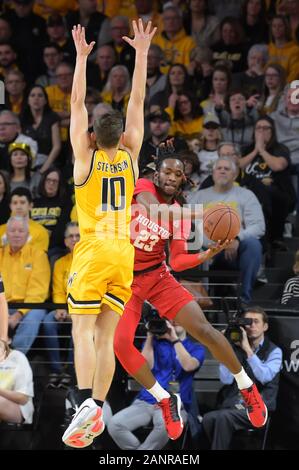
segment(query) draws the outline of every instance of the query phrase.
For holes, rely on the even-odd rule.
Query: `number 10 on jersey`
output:
[[[121,177],[116,177],[108,178],[104,177],[102,180],[101,210],[103,212],[115,211],[119,211],[125,209],[126,202],[125,193],[125,178],[120,176]]]

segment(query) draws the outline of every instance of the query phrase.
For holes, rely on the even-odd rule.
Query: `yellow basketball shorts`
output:
[[[70,314],[99,314],[103,303],[107,304],[110,308],[121,315],[127,302],[131,296],[131,286],[133,279],[134,253],[134,249],[128,240],[99,240],[95,238],[86,238],[79,241],[75,246],[72,264],[67,287],[67,298]]]

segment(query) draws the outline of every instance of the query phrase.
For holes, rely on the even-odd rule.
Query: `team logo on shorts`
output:
[[[68,279],[68,286],[71,287],[72,287],[72,285],[77,275],[77,272],[75,272],[71,274]]]

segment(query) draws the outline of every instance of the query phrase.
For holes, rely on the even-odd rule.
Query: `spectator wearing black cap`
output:
[[[75,50],[74,46],[72,42],[68,36],[67,27],[66,23],[63,17],[56,12],[48,17],[47,22],[47,27],[46,29],[48,36],[50,42],[58,45],[62,54],[62,60],[74,64],[75,60]]]
[[[14,9],[10,9],[3,15],[9,22],[13,31],[13,38],[18,54],[22,71],[24,72],[26,79],[30,83],[36,78],[40,69],[41,57],[41,45],[45,43],[46,37],[46,29],[45,20],[31,11],[33,10],[34,1],[30,0],[13,0],[12,2]]]
[[[139,165],[141,172],[148,163],[156,162],[158,155],[159,145],[172,137],[169,133],[171,124],[171,119],[168,113],[162,109],[158,109],[154,112],[149,114],[148,119],[149,122],[150,138],[144,141],[140,153],[140,158]],[[174,137],[173,144],[176,150],[177,151],[189,149],[186,143],[182,138]]]

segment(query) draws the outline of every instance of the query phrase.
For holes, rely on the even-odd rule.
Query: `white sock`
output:
[[[238,374],[234,375],[234,377],[237,383],[239,390],[245,389],[250,387],[254,384],[253,383],[252,381],[245,371],[243,367],[242,367],[241,371]]]
[[[158,382],[156,381],[154,385],[154,386],[147,390],[158,402],[164,399],[165,398],[169,398],[170,396],[170,395],[166,390],[162,388]]]

